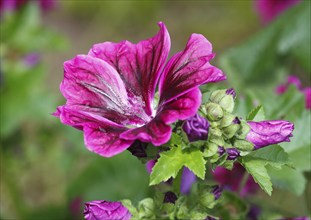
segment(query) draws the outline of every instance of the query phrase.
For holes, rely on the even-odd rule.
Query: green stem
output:
[[[243,190],[250,175],[249,173],[245,171],[245,172],[240,183],[239,189],[238,192],[240,195],[242,191]]]

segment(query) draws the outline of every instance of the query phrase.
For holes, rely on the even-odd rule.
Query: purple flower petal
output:
[[[129,147],[134,141],[121,140],[119,137],[120,134],[128,129],[104,118],[92,113],[86,112],[81,111],[78,106],[71,106],[67,105],[58,108],[56,116],[60,117],[62,123],[72,126],[76,128],[84,131],[84,138],[85,144],[89,150],[98,154],[105,157],[110,157],[115,155],[123,151]]]
[[[172,101],[161,106],[160,107],[157,113],[157,114],[161,119],[161,120],[167,124],[173,123],[177,120],[184,120],[190,117],[191,116],[195,115],[199,108],[201,103],[201,98],[202,96],[200,91],[199,88],[195,88],[187,93]]]
[[[214,58],[214,54],[212,52],[212,46],[208,40],[204,36],[197,34],[192,34],[184,50],[176,54],[170,59],[168,63],[165,67],[162,75],[159,82],[160,106],[186,93],[192,89],[206,83],[211,82],[215,82],[225,80],[226,76],[222,72],[222,71],[215,67],[210,64],[209,61]]]
[[[130,219],[132,215],[131,214],[127,208],[123,206],[121,202],[112,202],[101,200],[96,200],[98,201],[93,201],[85,203],[84,216],[86,220],[115,220],[128,220]]]
[[[171,135],[172,129],[169,125],[167,125],[161,120],[157,117],[151,121],[147,124],[143,126],[138,128],[134,128],[120,134],[120,138],[124,139],[125,140],[129,140],[133,141],[138,139],[139,140],[145,142],[151,142],[154,146],[159,146],[169,141]]]
[[[199,140],[207,140],[208,136],[209,126],[210,126],[208,120],[201,116],[197,114],[196,115],[187,119],[184,123],[182,127],[187,136],[189,141],[191,142]]]
[[[196,177],[195,174],[186,167],[184,167],[182,174],[181,180],[180,191],[183,194],[189,194],[192,186],[195,181],[196,181]]]
[[[247,140],[251,142],[255,145],[255,149],[258,149],[266,146],[275,144],[283,142],[288,142],[290,141],[289,137],[292,137],[292,133],[294,128],[293,124],[287,121],[281,120],[274,120],[270,121],[264,121],[258,122],[248,121],[248,123],[251,129],[246,138]]]
[[[165,25],[161,22],[159,22],[160,30],[156,36],[147,40],[142,41],[137,44],[133,44],[127,41],[116,43],[107,42],[94,45],[89,52],[89,55],[99,58],[105,61],[115,68],[124,82],[127,90],[130,96],[134,96],[141,97],[145,106],[145,110],[148,115],[152,115],[152,102],[154,95],[156,86],[170,49],[170,38]]]

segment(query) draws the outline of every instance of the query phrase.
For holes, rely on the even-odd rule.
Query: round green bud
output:
[[[250,130],[250,126],[248,125],[246,121],[242,120],[241,121],[240,128],[236,134],[236,137],[239,139],[245,139]]]
[[[232,112],[234,108],[234,103],[235,93],[234,91],[234,95],[231,93],[227,91],[230,91],[225,89],[223,90],[217,90],[212,93],[210,97],[210,100],[211,102],[219,104],[224,110],[231,113]]]
[[[213,103],[207,103],[205,106],[206,111],[207,115],[207,117],[211,122],[220,120],[223,116],[223,114],[224,114],[222,109],[220,105]]]
[[[224,115],[222,120],[221,121],[220,126],[223,127],[228,127],[229,125],[233,124],[234,118],[235,120],[236,116],[231,114],[232,113],[224,112]]]
[[[240,125],[238,124],[233,124],[229,125],[229,126],[222,129],[223,133],[225,136],[226,137],[229,139],[231,139],[236,133],[240,128]]]
[[[245,151],[252,151],[254,148],[254,144],[248,141],[244,140],[236,140],[234,141],[234,145],[238,150]]]

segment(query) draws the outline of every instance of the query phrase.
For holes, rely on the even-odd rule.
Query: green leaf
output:
[[[272,167],[268,166],[267,168],[268,172],[271,177],[272,182],[274,186],[279,188],[284,189],[297,195],[301,195],[304,191],[306,183],[306,179],[304,177],[303,173],[300,172],[296,170],[292,169],[288,167],[283,167],[280,171],[279,169],[275,169]]]
[[[268,174],[267,170],[264,165],[268,164],[263,160],[258,160],[251,158],[247,157],[242,159],[242,164],[247,171],[247,172],[251,174],[254,179],[256,183],[258,183],[261,188],[269,195],[271,196],[272,190],[272,185],[270,177]]]
[[[261,121],[265,120],[265,114],[264,109],[262,105],[259,105],[250,112],[247,117],[247,120],[254,121]]]
[[[171,177],[175,178],[177,175],[179,170],[184,166],[188,167],[192,172],[200,178],[204,180],[205,174],[205,161],[203,157],[203,153],[198,149],[191,151],[182,151],[181,145],[176,147],[173,147],[168,151],[161,153],[157,163],[155,165],[150,176],[150,185],[154,185],[159,183],[163,181],[167,181]]]
[[[253,176],[254,179],[267,194],[271,196],[272,190],[272,184],[271,179],[266,168],[267,165],[279,169],[284,165],[291,165],[291,162],[289,161],[287,153],[278,145],[274,145],[267,147],[254,151],[246,156],[241,157],[240,161],[247,171],[249,173]]]

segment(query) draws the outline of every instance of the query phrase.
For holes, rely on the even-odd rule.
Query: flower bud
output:
[[[237,118],[236,116],[231,114],[227,112],[226,113],[225,111],[224,116],[220,124],[221,127],[226,127],[232,124],[238,124],[236,118]]]
[[[240,156],[240,152],[235,148],[227,148],[226,151],[228,155],[227,160],[234,160],[238,157]]]
[[[164,198],[163,203],[170,203],[175,204],[175,202],[177,199],[177,197],[175,193],[171,191],[167,191],[169,192],[166,192]]]
[[[214,195],[215,200],[218,200],[220,197],[222,193],[222,189],[217,185],[212,188],[212,192]]]
[[[235,140],[234,142],[234,146],[238,149],[242,151],[252,151],[254,149],[254,145],[250,142],[245,140]]]
[[[219,156],[222,156],[225,152],[225,148],[221,146],[218,146],[218,152]]]
[[[241,120],[240,128],[237,132],[235,136],[239,139],[245,139],[250,130],[250,126],[243,120]]]
[[[153,199],[149,198],[147,198],[142,200],[141,200],[138,205],[138,211],[139,219],[145,219],[143,218],[150,219],[154,218],[154,203]]]
[[[208,103],[205,105],[207,116],[207,118],[211,121],[216,121],[220,120],[223,116],[223,114],[224,114],[222,109],[220,105],[213,103]]]
[[[289,142],[290,140],[289,138],[293,136],[292,133],[294,128],[293,124],[287,121],[281,120],[272,120],[270,121],[265,121],[257,122],[249,121],[248,124],[249,125],[251,130],[250,131],[247,135],[246,139],[255,145],[255,149],[257,149],[270,145],[277,144],[283,142]]]
[[[127,220],[131,218],[131,214],[127,208],[123,206],[121,202],[112,202],[101,200],[96,200],[98,201],[93,201],[85,203],[84,216],[86,220],[108,219],[114,219]]]
[[[205,150],[204,148],[203,156],[206,157],[210,157],[214,155],[218,152],[218,145],[214,143],[210,142],[208,142],[208,145],[207,143]]]
[[[234,89],[232,88],[228,89],[227,88],[226,93],[227,95],[231,95],[235,100],[236,97],[236,93]]]
[[[184,131],[187,135],[189,142],[191,142],[199,140],[207,140],[208,136],[209,126],[209,122],[204,118],[197,114],[196,115],[192,117],[185,121],[182,127]]]
[[[233,111],[234,105],[235,92],[233,89],[230,89],[226,90],[217,90],[212,93],[210,97],[210,101],[218,104],[225,110],[230,113]]]
[[[240,128],[240,125],[238,124],[231,124],[233,125],[229,125],[228,127],[223,128],[223,130],[222,130],[224,135],[229,139],[231,139],[236,133]]]

